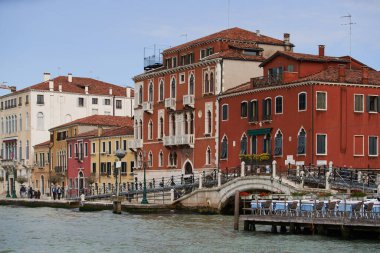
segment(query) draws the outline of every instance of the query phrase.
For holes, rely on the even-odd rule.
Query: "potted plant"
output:
[[[28,181],[26,177],[22,176],[18,176],[16,180],[16,181],[21,185]]]
[[[351,199],[352,198],[355,198],[365,200],[366,198],[366,193],[362,191],[358,190],[352,190],[350,194]]]

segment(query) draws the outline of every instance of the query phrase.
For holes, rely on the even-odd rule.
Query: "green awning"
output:
[[[271,132],[272,128],[263,128],[261,129],[251,129],[247,131],[248,135],[252,136],[261,135],[265,135]]]

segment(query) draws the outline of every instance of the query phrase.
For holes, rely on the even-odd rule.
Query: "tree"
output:
[[[88,184],[92,186],[95,182],[96,181],[96,177],[95,173],[91,173],[91,175],[86,179]]]
[[[22,176],[18,176],[20,177],[17,177],[16,181],[20,184],[23,184],[28,181],[26,177]]]
[[[62,180],[62,176],[57,174],[52,176],[51,176],[50,180],[52,184],[53,182],[54,186],[56,184]]]

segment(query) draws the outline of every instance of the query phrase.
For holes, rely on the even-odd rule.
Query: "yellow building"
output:
[[[95,192],[99,194],[112,192],[115,188],[116,179],[114,175],[115,163],[120,160],[116,156],[116,150],[122,149],[126,152],[125,157],[121,159],[121,167],[118,179],[118,182],[121,187],[121,191],[125,191],[127,188],[127,184],[133,182],[134,153],[128,149],[127,145],[128,141],[134,139],[133,131],[133,127],[121,127],[110,130],[105,130],[98,136],[91,139],[91,168],[92,174],[97,176],[96,177],[94,188]]]
[[[34,190],[40,190],[42,196],[47,195],[45,196],[50,196],[50,176],[51,176],[49,163],[50,159],[50,155],[49,150],[50,140],[45,142],[41,143],[34,146],[34,163],[31,170],[31,184]]]

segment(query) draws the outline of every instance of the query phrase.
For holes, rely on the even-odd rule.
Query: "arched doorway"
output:
[[[193,174],[193,169],[191,164],[188,160],[188,163],[187,161],[184,167],[185,169],[185,175]]]
[[[82,194],[83,192],[84,194],[84,178],[83,173],[81,170],[78,174],[78,196]]]
[[[45,193],[45,188],[44,179],[44,175],[41,175],[40,182],[41,180],[41,186],[40,187],[41,189],[40,190],[42,195],[46,194]]]

